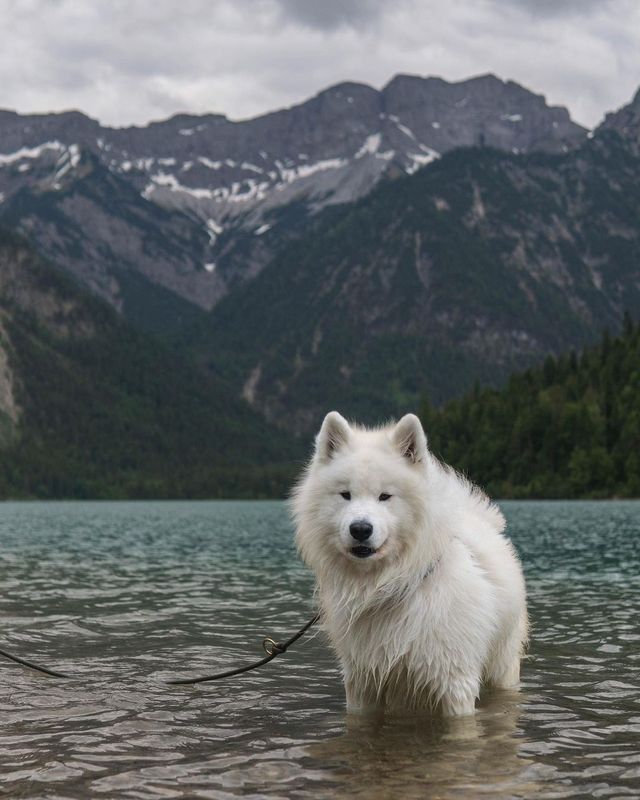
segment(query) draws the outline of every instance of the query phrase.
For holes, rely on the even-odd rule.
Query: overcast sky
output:
[[[640,0],[103,0],[0,0],[0,107],[30,112],[78,108],[108,124],[143,123],[182,111],[224,113],[237,120],[302,101],[330,85],[345,80],[362,81],[379,88],[399,72],[457,80],[490,71],[546,95],[550,102],[567,106],[575,120],[592,127],[609,111],[629,101],[640,84]]]

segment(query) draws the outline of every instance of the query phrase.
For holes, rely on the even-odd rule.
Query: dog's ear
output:
[[[321,461],[329,461],[337,451],[348,442],[351,434],[350,428],[348,423],[337,411],[332,411],[327,414],[316,438],[316,444],[315,457]]]
[[[396,425],[391,434],[393,443],[400,450],[401,454],[412,462],[417,463],[423,461],[427,454],[427,440],[420,421],[416,415],[412,414],[405,414]]]

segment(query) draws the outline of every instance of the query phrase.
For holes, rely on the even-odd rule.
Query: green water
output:
[[[424,717],[364,719],[345,716],[339,672],[319,633],[302,640],[295,649],[264,669],[227,682],[192,688],[166,686],[166,678],[204,673],[260,657],[260,641],[267,633],[282,638],[299,627],[312,613],[312,579],[296,558],[283,503],[41,503],[0,505],[0,571],[2,630],[0,646],[74,674],[70,680],[51,680],[0,660],[0,796],[27,798],[233,798],[237,797],[488,798],[640,798],[640,503],[504,503],[509,529],[523,560],[529,589],[533,637],[520,691],[484,697],[475,719],[444,723]]]

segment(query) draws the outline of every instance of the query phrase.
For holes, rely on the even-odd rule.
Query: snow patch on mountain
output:
[[[414,141],[418,141],[416,136],[412,130],[400,122],[398,118],[394,116],[393,120],[399,130],[403,133],[409,138]]]
[[[201,156],[196,160],[200,163],[206,167],[213,170],[219,170],[222,166],[223,161],[213,161],[205,157]]]
[[[264,174],[264,170],[261,168],[251,163],[245,161],[240,165],[241,169],[254,172],[260,174]]]
[[[206,124],[201,124],[191,128],[182,128],[178,130],[179,135],[186,136],[191,136],[198,132],[202,131],[206,128]]]
[[[61,188],[61,180],[67,173],[78,165],[81,159],[80,150],[78,144],[73,144],[66,148],[57,161],[52,185],[53,189],[57,190]]]
[[[25,159],[36,159],[41,157],[45,150],[64,151],[68,148],[58,140],[49,141],[35,147],[23,147],[12,153],[0,154],[0,166],[7,166]]]
[[[151,176],[151,181],[142,192],[142,196],[146,199],[150,199],[154,192],[159,187],[163,187],[168,189],[172,192],[176,192],[186,194],[198,199],[213,199],[215,196],[215,190],[200,188],[191,188],[181,184],[174,175],[160,171]]]
[[[215,244],[219,235],[224,231],[224,227],[217,222],[213,219],[209,218],[206,223],[206,227],[209,238],[211,245]]]
[[[350,162],[345,158],[332,158],[320,160],[314,163],[306,164],[300,164],[292,168],[285,167],[278,159],[275,163],[278,168],[281,178],[284,183],[291,183],[301,178],[306,178],[318,172],[342,168]]]
[[[110,162],[110,167],[115,170],[127,173],[134,169],[143,172],[149,172],[153,167],[156,160],[152,157],[142,157],[132,161],[128,159],[120,162],[116,159],[112,159]],[[173,162],[175,165],[175,159],[158,159],[158,163],[167,165],[167,162]]]
[[[408,153],[407,155],[409,159],[413,162],[404,169],[408,174],[412,174],[422,167],[427,165],[440,158],[440,154],[423,145],[423,152],[419,153]]]
[[[367,136],[361,148],[356,152],[355,157],[357,159],[361,158],[367,154],[374,154],[378,152],[381,142],[381,133],[375,133]]]

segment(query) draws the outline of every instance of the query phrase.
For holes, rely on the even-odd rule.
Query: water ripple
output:
[[[295,556],[285,509],[280,503],[141,503],[5,504],[0,507],[0,580],[2,587],[3,647],[73,675],[68,681],[52,680],[0,661],[0,795],[9,797],[254,798],[425,798],[623,798],[640,796],[640,547],[640,503],[505,503],[510,530],[526,566],[532,617],[532,646],[524,667],[522,691],[487,694],[475,718],[445,722],[422,717],[360,719],[345,716],[339,673],[318,632],[299,642],[291,653],[260,671],[221,683],[188,688],[166,685],[168,677],[203,674],[261,657],[260,642],[266,633],[284,637],[305,622],[312,612],[312,581]]]

